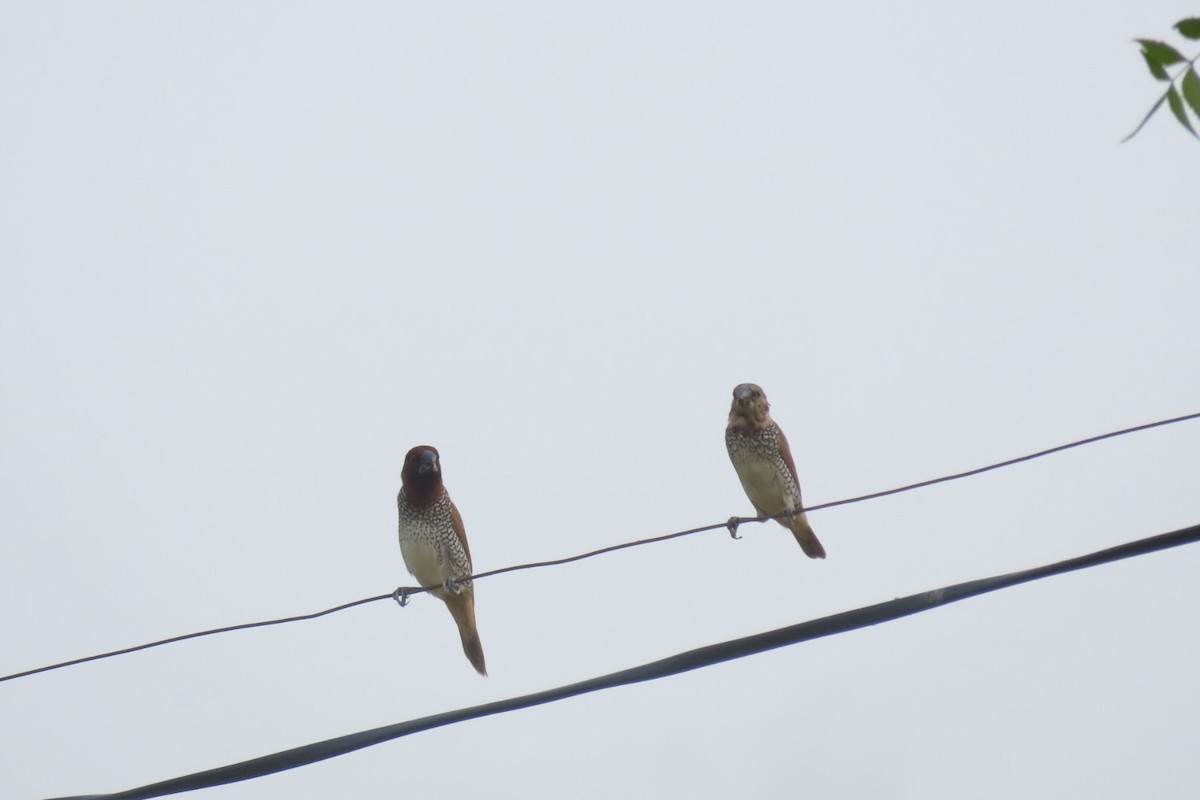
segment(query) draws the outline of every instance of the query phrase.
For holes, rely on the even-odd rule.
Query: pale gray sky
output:
[[[204,628],[317,610],[409,583],[396,542],[394,500],[403,453],[418,442],[437,445],[479,569],[555,557],[750,513],[721,439],[732,386],[760,382],[791,441],[809,504],[879,490],[1133,424],[1200,410],[1197,225],[1200,146],[1165,115],[1120,147],[1157,92],[1130,39],[1164,35],[1195,3],[912,3],[110,3],[9,2],[0,7],[0,523],[0,674]],[[963,580],[1056,560],[1196,523],[1200,423],[1115,440],[967,481],[811,515],[830,558],[812,563],[781,527],[751,526],[737,543],[722,532],[478,583],[478,622],[492,677],[474,675],[441,603],[376,604],[312,622],[210,638],[0,684],[0,796],[17,800],[124,789],[350,732],[575,681],[684,650]],[[1185,548],[991,595],[917,617],[660,681],[425,733],[296,771],[191,795],[213,800],[430,797],[898,798],[1195,797],[1200,739],[1200,548]]]

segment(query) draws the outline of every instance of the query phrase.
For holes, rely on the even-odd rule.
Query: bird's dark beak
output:
[[[750,397],[751,391],[749,387],[745,385],[740,385],[733,391],[734,398],[739,401],[744,401]]]
[[[418,474],[422,474],[431,471],[435,472],[438,471],[438,457],[436,453],[431,450],[426,450],[419,455],[418,464]]]

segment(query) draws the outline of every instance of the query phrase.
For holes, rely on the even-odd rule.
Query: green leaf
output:
[[[1161,81],[1165,81],[1170,80],[1169,76],[1162,65],[1156,61],[1144,50],[1141,53],[1146,61],[1147,65],[1154,77]]]
[[[1191,40],[1200,40],[1200,18],[1187,18],[1177,22],[1174,26],[1179,32],[1184,37]]]
[[[1182,94],[1187,103],[1196,115],[1200,117],[1200,80],[1194,68],[1189,68],[1184,77],[1182,84]]]
[[[1170,45],[1159,41],[1138,38],[1137,42],[1142,45],[1142,50],[1148,61],[1153,60],[1164,67],[1187,60],[1177,50]]]
[[[1172,111],[1180,123],[1194,136],[1200,138],[1196,133],[1188,117],[1182,99],[1172,84],[1167,94],[1168,101]]]

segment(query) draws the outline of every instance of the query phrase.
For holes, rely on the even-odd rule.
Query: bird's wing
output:
[[[451,518],[454,530],[467,556],[468,565],[472,565],[472,561],[463,521],[457,508],[451,500],[450,505]]]
[[[790,473],[792,479],[796,486],[797,492],[797,501],[802,504],[798,475],[787,439],[782,429],[779,429],[779,451]]]

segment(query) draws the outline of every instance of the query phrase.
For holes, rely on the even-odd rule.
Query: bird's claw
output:
[[[406,607],[409,601],[409,590],[405,587],[399,587],[393,592],[392,597],[398,604],[401,607]]]
[[[452,576],[446,578],[443,585],[446,590],[456,595],[461,592],[461,587],[458,579]]]
[[[728,530],[731,537],[736,540],[742,538],[739,533],[739,527],[742,520],[738,517],[734,516],[729,518],[726,524]]]

